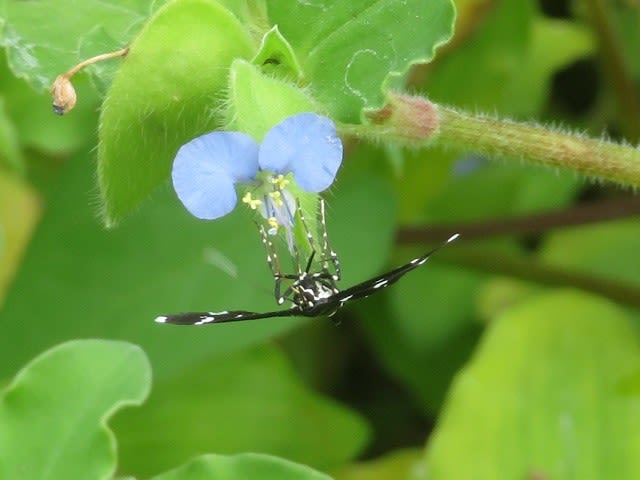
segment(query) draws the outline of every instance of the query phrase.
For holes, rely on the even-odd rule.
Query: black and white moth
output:
[[[406,274],[424,264],[439,249],[457,239],[460,234],[454,234],[436,248],[391,271],[360,283],[344,290],[339,290],[335,284],[336,276],[331,274],[324,268],[322,272],[314,273],[309,272],[312,261],[310,259],[305,270],[297,275],[293,284],[289,287],[290,299],[293,303],[291,308],[281,310],[265,312],[256,312],[241,310],[234,310],[214,312],[192,312],[158,316],[154,322],[181,325],[202,325],[254,320],[275,317],[281,317],[302,316],[307,317],[332,316],[341,308],[351,301],[370,296],[395,283]]]

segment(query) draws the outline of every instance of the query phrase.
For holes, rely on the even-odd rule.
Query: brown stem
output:
[[[110,59],[119,57],[123,57],[127,55],[129,51],[129,46],[128,46],[116,51],[102,54],[92,57],[81,62],[76,65],[66,72],[62,76],[69,79],[84,68],[95,63]]]
[[[553,229],[625,218],[636,215],[640,215],[640,198],[632,197],[626,197],[602,202],[577,205],[564,210],[536,213],[514,217],[474,222],[455,223],[442,225],[433,225],[422,227],[401,227],[397,233],[397,242],[401,244],[413,244],[434,243],[442,241],[454,233],[460,233],[463,240],[504,235],[516,235],[537,234]]]
[[[417,244],[441,242],[456,232],[460,233],[462,241],[477,238],[484,238],[500,235],[512,235],[535,234],[551,229],[624,218],[640,214],[640,198],[631,197],[596,203],[575,206],[565,210],[541,213],[490,221],[419,227],[401,227],[397,234],[398,244]],[[597,277],[568,269],[545,264],[531,258],[513,256],[502,251],[493,253],[484,248],[478,249],[459,250],[454,252],[442,252],[439,256],[443,261],[487,273],[505,275],[546,285],[577,288],[600,295],[633,307],[640,308],[640,288],[624,282]]]
[[[499,252],[492,254],[485,249],[474,251],[460,251],[453,253],[446,252],[438,257],[447,262],[454,263],[458,266],[466,267],[493,274],[508,275],[522,280],[529,281],[551,286],[576,288],[593,293],[636,308],[640,308],[640,289],[628,283],[593,276],[565,268],[561,268],[545,264],[538,261],[524,257],[516,257]]]

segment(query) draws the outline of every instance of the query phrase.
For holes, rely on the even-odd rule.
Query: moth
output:
[[[388,272],[365,281],[343,290],[338,289],[336,282],[340,280],[340,266],[337,256],[329,246],[326,230],[324,201],[320,201],[320,219],[322,240],[322,267],[320,272],[312,272],[315,249],[311,254],[305,268],[294,274],[281,275],[277,262],[277,254],[264,228],[260,227],[263,243],[267,251],[267,261],[274,276],[276,301],[280,305],[289,300],[292,304],[291,308],[265,312],[257,312],[242,310],[226,310],[215,312],[190,312],[158,316],[154,322],[181,325],[203,325],[263,319],[265,318],[301,316],[306,317],[332,316],[349,302],[370,296],[393,284],[408,273],[424,264],[436,252],[444,246],[456,240],[460,234],[454,234],[436,248]],[[282,280],[291,280],[291,285],[281,294]],[[329,267],[333,264],[333,272]],[[311,234],[308,241],[312,242]],[[304,224],[304,216],[301,219]]]

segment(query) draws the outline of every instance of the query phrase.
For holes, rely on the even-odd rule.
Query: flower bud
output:
[[[64,75],[59,75],[52,86],[51,93],[53,101],[52,104],[54,113],[58,115],[63,115],[73,109],[76,103],[77,98],[75,90],[69,78]]]

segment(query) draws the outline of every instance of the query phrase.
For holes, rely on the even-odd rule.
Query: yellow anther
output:
[[[276,235],[278,230],[279,226],[275,217],[268,217],[267,222],[270,227],[268,231],[269,235]]]
[[[262,203],[262,201],[258,199],[253,199],[252,196],[251,192],[247,192],[242,198],[242,202],[247,204],[252,210],[256,210]]]
[[[286,187],[290,182],[284,175],[280,174],[276,177],[271,177],[271,182],[275,185],[276,185],[279,190],[285,189]]]
[[[283,203],[281,192],[278,190],[270,192],[268,194],[271,198],[276,206],[279,207],[283,206],[284,202]]]

